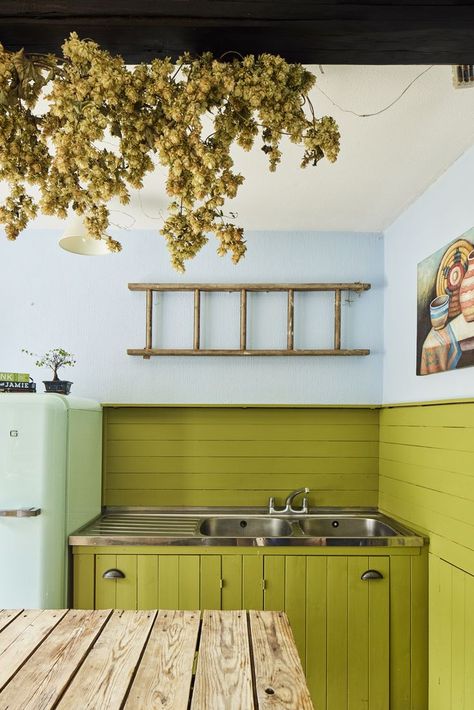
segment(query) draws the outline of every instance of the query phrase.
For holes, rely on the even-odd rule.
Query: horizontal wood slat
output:
[[[435,553],[442,548],[457,560],[458,564],[472,570],[472,552],[474,548],[474,519],[473,512],[474,490],[474,403],[463,402],[443,405],[387,408],[380,412],[380,459],[379,504],[384,512],[403,518],[407,523],[420,528],[432,537],[431,551]]]
[[[104,423],[105,461],[105,503],[109,505],[265,505],[270,495],[285,497],[288,491],[305,485],[311,488],[310,502],[314,505],[374,505],[377,497],[378,449],[378,411],[369,409],[260,409],[236,407],[228,408],[105,408]]]

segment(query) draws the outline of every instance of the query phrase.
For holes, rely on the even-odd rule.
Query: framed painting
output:
[[[417,269],[417,375],[428,375],[465,367],[474,366],[474,227],[461,236],[419,263]]]

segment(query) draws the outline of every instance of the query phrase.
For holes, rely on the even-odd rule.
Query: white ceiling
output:
[[[418,80],[395,105],[379,116],[360,118],[337,108],[315,88],[311,96],[317,115],[332,114],[339,123],[341,135],[341,153],[335,165],[322,160],[317,167],[299,168],[302,148],[284,142],[282,161],[275,174],[268,171],[265,155],[256,143],[250,154],[237,149],[234,155],[237,168],[246,178],[236,199],[229,202],[228,209],[238,213],[238,223],[248,230],[323,230],[382,231],[474,142],[474,88],[454,90],[449,66],[435,66]],[[374,112],[392,102],[425,67],[419,66],[331,66],[311,67],[317,78],[317,85],[341,106],[362,113]],[[160,228],[160,214],[165,214],[167,199],[164,188],[165,171],[160,167],[149,176],[140,195],[133,193],[131,204],[112,214],[114,224],[127,226],[134,221],[133,228]],[[40,217],[35,226],[52,226],[52,219]]]

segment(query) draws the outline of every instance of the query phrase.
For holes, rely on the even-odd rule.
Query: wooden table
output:
[[[0,610],[0,710],[44,710],[51,708],[78,710],[93,708],[100,710],[154,710],[255,710],[260,709],[309,710],[313,708],[287,617],[283,612],[255,611],[204,611],[184,611]]]

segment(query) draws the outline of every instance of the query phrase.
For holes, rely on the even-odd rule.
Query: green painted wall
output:
[[[430,538],[429,573],[430,687],[430,710],[474,710],[474,402],[386,408],[380,412],[380,478],[379,508],[427,533]]]
[[[364,408],[160,407],[106,407],[104,411],[104,503],[108,505],[266,505],[271,494],[282,501],[289,491],[304,486],[311,488],[310,505],[377,505],[378,477],[378,409]]]

